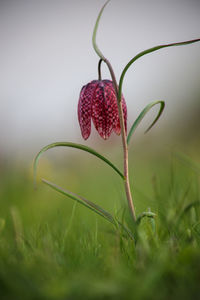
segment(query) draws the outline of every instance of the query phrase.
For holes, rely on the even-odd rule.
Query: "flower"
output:
[[[112,81],[108,80],[95,80],[82,87],[78,104],[78,118],[81,130],[82,135],[85,140],[90,136],[91,130],[91,118],[96,129],[100,135],[104,140],[108,139],[111,134],[113,130],[116,134],[120,135],[121,131],[117,100],[115,90]],[[122,105],[124,117],[125,129],[127,131],[127,109],[124,97],[122,96]]]

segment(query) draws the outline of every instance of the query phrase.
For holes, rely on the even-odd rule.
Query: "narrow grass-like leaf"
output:
[[[43,183],[44,183],[49,186],[53,189],[78,202],[96,213],[105,218],[105,219],[113,224],[117,224],[112,216],[112,215],[99,206],[88,200],[78,195],[60,187],[59,186],[44,179],[42,179]]]
[[[96,41],[96,37],[99,24],[99,22],[105,7],[108,3],[111,0],[106,1],[106,2],[101,9],[98,15],[94,28],[92,37],[92,41],[93,47],[98,56],[102,59],[105,60],[105,57],[104,56],[98,47]]]
[[[175,46],[179,46],[191,44],[200,41],[200,39],[195,39],[193,40],[192,40],[181,42],[167,44],[161,45],[156,46],[143,51],[138,54],[130,60],[123,70],[120,78],[119,85],[119,92],[118,96],[119,98],[119,102],[121,99],[122,90],[122,86],[124,78],[124,77],[126,73],[129,68],[136,60],[145,55],[163,48]]]
[[[163,101],[154,101],[156,102],[152,102],[145,107],[140,114],[133,124],[129,132],[127,139],[127,144],[129,144],[131,137],[142,120],[149,110],[155,105],[160,104],[160,109],[156,117],[153,122],[148,128],[145,132],[145,133],[149,131],[157,121],[161,115],[163,111],[165,106],[165,102]]]
[[[120,175],[123,180],[124,178],[124,176],[119,169],[106,158],[102,155],[95,151],[95,150],[84,145],[68,142],[57,142],[50,144],[42,148],[36,156],[34,162],[34,182],[36,182],[36,175],[37,167],[39,160],[40,157],[43,153],[52,148],[63,146],[64,147],[70,147],[82,150],[87,152],[99,158],[105,162],[106,163]]]
[[[49,186],[53,189],[66,196],[67,196],[72,199],[83,205],[104,218],[115,226],[118,224],[127,234],[133,241],[134,239],[134,237],[131,231],[124,225],[116,219],[109,213],[103,209],[103,208],[88,200],[84,198],[83,197],[69,191],[60,187],[57,185],[46,180],[47,179],[42,179],[42,182]]]

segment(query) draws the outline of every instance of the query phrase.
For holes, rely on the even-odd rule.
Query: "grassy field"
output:
[[[2,164],[1,170],[0,193],[1,204],[0,217],[0,300],[45,299],[160,299],[200,299],[200,195],[199,178],[200,172],[195,155],[192,159],[179,154],[150,154],[141,153],[133,158],[130,163],[131,175],[131,182],[134,187],[133,191],[137,214],[150,209],[157,214],[155,232],[150,219],[144,217],[138,229],[138,240],[136,245],[119,230],[99,216],[46,186],[39,182],[37,191],[33,190],[32,166],[19,166],[19,163]],[[38,178],[42,176],[72,191],[82,195],[100,205],[120,219],[126,218],[126,205],[122,183],[115,173],[100,161],[86,155],[81,156],[72,152],[66,157],[60,149],[42,158],[39,167]],[[55,156],[61,156],[56,162]]]

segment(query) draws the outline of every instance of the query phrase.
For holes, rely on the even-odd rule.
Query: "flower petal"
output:
[[[110,135],[112,131],[116,126],[118,118],[118,110],[115,92],[113,86],[112,82],[108,80],[99,81],[99,82],[95,92],[94,96],[92,100],[92,119],[95,127],[98,132],[102,138],[107,139]]]
[[[125,130],[127,134],[127,108],[125,100],[122,94],[122,100],[121,98],[122,103],[122,107],[124,116],[124,120]],[[118,121],[115,127],[114,128],[115,133],[118,135],[122,134],[121,133],[120,120],[118,116]]]
[[[82,91],[81,89],[78,105],[78,118],[81,130],[82,135],[85,140],[90,136],[91,130],[91,107],[92,100],[97,84],[98,81],[93,81],[84,86],[83,85]]]

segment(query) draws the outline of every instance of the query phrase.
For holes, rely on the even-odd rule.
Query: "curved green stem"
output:
[[[95,24],[92,37],[92,41],[93,47],[98,56],[102,59],[105,60],[105,57],[104,56],[98,47],[96,41],[96,36],[99,24],[100,19],[105,7],[108,3],[111,0],[108,0],[103,6],[101,10],[100,11]]]

